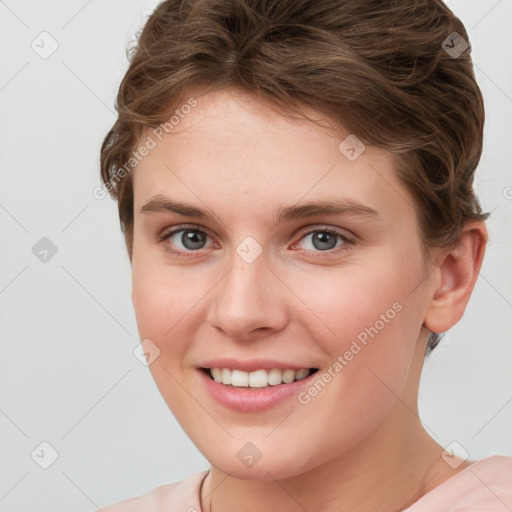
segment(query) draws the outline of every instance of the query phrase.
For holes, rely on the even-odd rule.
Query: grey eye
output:
[[[302,240],[311,240],[306,244],[310,247],[303,247],[307,250],[322,251],[327,251],[343,245],[345,242],[340,234],[333,232],[325,230],[317,230],[309,233],[304,236]],[[341,243],[337,246],[338,240],[341,240]]]
[[[186,249],[191,251],[200,249],[204,248],[208,238],[206,234],[200,231],[196,230],[187,229],[183,229],[174,233],[169,237],[172,244],[178,244],[178,239],[182,246]]]

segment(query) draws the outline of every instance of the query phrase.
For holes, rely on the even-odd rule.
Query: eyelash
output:
[[[292,247],[296,247],[306,236],[316,233],[328,233],[339,237],[344,242],[341,246],[331,249],[323,251],[318,250],[314,251],[307,250],[305,251],[315,258],[324,258],[321,254],[337,255],[341,252],[349,250],[351,245],[355,245],[355,239],[330,227],[321,227],[301,233],[298,242],[293,244]],[[183,225],[169,232],[165,232],[158,236],[158,243],[162,243],[166,241],[176,234],[185,231],[190,231],[200,233],[210,238],[209,235],[202,230],[192,225]],[[199,253],[201,249],[195,250],[179,251],[171,248],[170,245],[166,245],[165,249],[176,255],[183,257],[190,257],[183,255],[188,253],[192,254]]]

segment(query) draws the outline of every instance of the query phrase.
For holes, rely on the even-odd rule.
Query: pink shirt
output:
[[[494,455],[474,463],[447,480],[421,498],[402,512],[460,512],[467,511],[490,512],[512,512],[512,457]],[[192,475],[180,482],[161,486],[143,496],[129,499],[101,509],[104,512],[201,512],[200,499],[200,492],[201,484],[209,471],[203,471]]]

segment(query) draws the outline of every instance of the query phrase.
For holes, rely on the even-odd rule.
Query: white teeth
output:
[[[297,380],[298,381],[303,379],[309,375],[309,370],[307,369],[301,369],[297,371],[295,375],[295,380]]]
[[[249,374],[246,372],[239,370],[234,369],[236,370],[232,370],[231,377],[231,384],[236,387],[247,387],[249,384]]]
[[[226,368],[222,368],[224,369],[221,369],[221,380],[222,384],[229,385],[231,384],[231,370]]]
[[[246,372],[238,369],[220,368],[210,368],[210,374],[216,382],[235,387],[254,388],[261,388],[278,385],[284,383],[288,384],[297,381],[302,380],[310,374],[310,370],[307,368],[296,370],[289,369],[283,370],[276,368],[267,371],[263,369],[250,372]]]
[[[268,381],[269,385],[278,385],[282,383],[282,371],[279,369],[271,369],[268,373]]]
[[[248,384],[251,387],[265,387],[268,385],[268,381],[267,372],[264,370],[258,370],[253,372],[249,373]]]
[[[284,371],[282,377],[283,382],[288,383],[290,383],[294,381],[296,372],[293,370],[288,369]]]

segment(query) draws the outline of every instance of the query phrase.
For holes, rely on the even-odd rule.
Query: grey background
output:
[[[119,228],[115,203],[108,198],[98,201],[91,192],[99,185],[98,156],[101,140],[115,119],[113,108],[115,93],[127,66],[125,47],[158,2],[154,1],[72,1],[0,0],[0,161],[1,177],[0,200],[1,251],[0,298],[1,316],[0,503],[0,512],[84,511],[148,491],[161,484],[182,479],[209,466],[173,419],[148,372],[132,353],[139,340],[130,297],[130,267]],[[452,330],[425,366],[420,393],[420,415],[439,444],[451,447],[475,460],[494,454],[512,455],[512,326],[512,274],[510,270],[512,251],[512,64],[512,0],[470,2],[459,0],[447,2],[468,28],[478,79],[485,97],[487,113],[485,147],[476,184],[484,209],[494,211],[488,225],[491,238],[481,276],[463,321]],[[45,236],[57,247],[57,253],[43,262],[32,252],[35,245]],[[52,39],[58,42],[58,49],[45,60],[31,48],[33,40],[41,52],[51,50]],[[39,446],[46,440],[59,454],[48,470],[39,466],[50,461],[51,449]],[[52,36],[39,36],[45,30]]]

